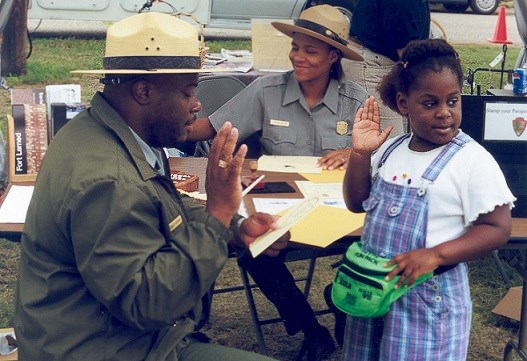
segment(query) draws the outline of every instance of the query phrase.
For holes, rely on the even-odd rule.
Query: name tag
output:
[[[289,127],[289,122],[287,121],[271,119],[270,122],[271,125],[286,127]]]
[[[173,220],[169,223],[169,228],[171,232],[175,230],[182,222],[182,218],[181,215],[179,215]]]

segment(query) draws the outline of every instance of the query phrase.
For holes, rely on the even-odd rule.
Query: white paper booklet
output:
[[[315,196],[305,199],[288,209],[277,221],[278,227],[276,230],[271,230],[257,238],[254,242],[249,245],[249,249],[254,258],[256,257],[282,236],[296,224],[314,210],[322,202],[322,197],[318,196]]]
[[[322,173],[322,168],[317,166],[317,164],[319,157],[303,156],[271,156],[263,155],[258,160],[258,171],[271,171],[275,172],[298,173]]]

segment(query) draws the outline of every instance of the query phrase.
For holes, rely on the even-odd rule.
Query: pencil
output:
[[[266,175],[262,175],[259,177],[253,182],[242,192],[241,197],[243,197],[249,193],[265,176]]]

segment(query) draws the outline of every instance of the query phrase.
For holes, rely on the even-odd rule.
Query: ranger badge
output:
[[[344,120],[338,120],[336,124],[336,130],[337,134],[342,135],[344,135],[348,133],[348,122]]]

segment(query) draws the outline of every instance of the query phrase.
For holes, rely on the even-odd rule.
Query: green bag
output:
[[[385,268],[384,265],[390,260],[362,250],[361,242],[355,242],[347,248],[344,259],[338,268],[332,287],[331,297],[334,304],[338,309],[347,314],[358,317],[370,318],[382,316],[388,312],[392,303],[409,290],[421,283],[431,278],[434,274],[433,272],[422,275],[409,287],[404,285],[396,289],[394,287],[400,278],[400,276],[393,277],[390,281],[386,281],[385,277],[396,265]]]

